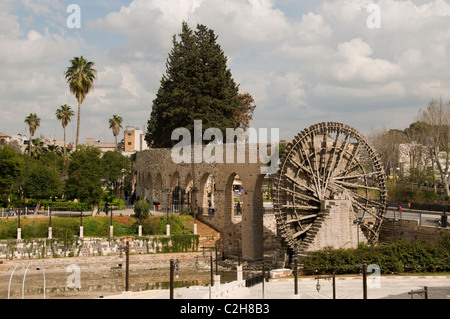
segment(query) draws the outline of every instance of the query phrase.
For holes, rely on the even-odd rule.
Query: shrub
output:
[[[141,219],[142,220],[146,220],[144,219],[148,218],[150,210],[150,204],[144,199],[137,201],[134,205],[134,209],[135,215],[136,217]]]
[[[450,271],[450,234],[442,236],[437,244],[431,244],[416,240],[411,242],[399,241],[391,243],[354,249],[339,249],[335,250],[330,248],[325,249],[312,253],[303,260],[305,273],[310,275],[317,274],[329,274],[333,272],[337,274],[342,274],[359,273],[362,262],[369,264],[377,264],[380,268],[381,273],[387,274],[394,273],[433,272],[441,272]]]

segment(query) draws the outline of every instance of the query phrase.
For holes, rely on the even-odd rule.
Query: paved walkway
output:
[[[411,299],[410,290],[422,290],[426,286],[428,290],[428,299],[450,299],[450,276],[382,276],[375,278],[368,278],[367,299]],[[294,297],[294,278],[272,279],[264,283],[264,291],[261,283],[249,288],[242,287],[231,291],[227,294],[223,295],[220,299],[328,299],[332,299],[332,286],[331,281],[324,279],[320,280],[321,292],[317,292],[316,285],[318,281],[313,278],[299,278],[298,283],[298,295]],[[363,299],[363,283],[361,277],[336,277],[336,299]],[[174,299],[209,299],[209,287],[200,286],[196,287],[179,288],[174,290]],[[106,299],[119,299],[123,298],[140,299],[169,299],[169,290],[148,290],[150,291],[132,292],[127,295],[117,295],[104,297]],[[422,295],[414,294],[413,299],[424,299]]]

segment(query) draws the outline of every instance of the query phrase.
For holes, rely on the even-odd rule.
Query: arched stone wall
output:
[[[259,162],[255,163],[185,163],[177,164],[172,161],[170,149],[150,149],[137,153],[136,159],[137,181],[137,189],[141,193],[150,188],[148,199],[166,204],[170,201],[167,194],[173,191],[174,187],[179,186],[185,189],[192,183],[192,188],[197,190],[190,195],[196,211],[204,215],[208,215],[208,206],[205,189],[208,177],[213,175],[215,183],[214,196],[215,210],[213,215],[205,216],[210,224],[220,231],[224,240],[223,249],[225,253],[235,251],[240,241],[242,252],[242,258],[246,260],[261,260],[263,256],[263,209],[261,187],[264,177],[261,173],[261,167],[267,166]],[[238,174],[244,186],[242,213],[242,221],[239,226],[240,230],[236,231],[237,226],[234,220],[233,179]],[[235,159],[238,154],[235,150]]]

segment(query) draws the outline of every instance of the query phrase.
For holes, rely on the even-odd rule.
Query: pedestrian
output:
[[[241,206],[239,201],[237,204],[237,214],[240,215],[241,213]]]
[[[105,207],[105,212],[107,216],[108,214],[109,208],[109,204],[110,203],[106,202]]]
[[[441,227],[442,227],[446,228],[448,224],[447,215],[446,216],[446,211],[444,210],[442,215],[441,216]]]

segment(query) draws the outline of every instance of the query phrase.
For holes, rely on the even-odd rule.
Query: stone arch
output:
[[[188,209],[191,213],[197,208],[194,207],[195,201],[195,197],[194,199],[195,194],[194,185],[194,181],[191,173],[189,171],[185,177],[183,187],[182,186],[184,193],[184,209]]]
[[[163,200],[163,187],[162,176],[160,172],[157,172],[155,179],[153,191],[153,197],[152,195],[154,205],[156,206],[155,209],[158,209],[158,205],[162,205],[161,204]]]
[[[152,197],[153,183],[152,176],[150,172],[149,172],[145,175],[144,186],[144,191],[143,198],[145,198],[150,202],[152,202]]]
[[[193,178],[191,173],[188,173],[185,178],[184,187],[184,188],[186,191],[193,187],[193,182],[194,184]]]
[[[169,191],[169,199],[170,211],[173,212],[178,212],[182,211],[183,201],[183,192],[181,187],[180,176],[179,172],[177,171],[170,176]]]
[[[143,179],[144,173],[142,172],[138,174],[138,183],[139,187],[137,189],[137,196],[141,197],[140,198],[144,196],[145,185],[144,182],[144,177]]]
[[[203,214],[209,214],[209,215],[213,214],[216,208],[215,206],[216,202],[216,192],[217,188],[216,181],[216,177],[212,172],[207,172],[202,175],[200,182],[200,186],[198,192],[199,199],[198,201],[202,208]]]
[[[250,241],[257,244],[252,245],[247,251],[246,253],[256,257],[257,256],[262,256],[263,259],[264,251],[264,216],[263,193],[262,188],[264,181],[265,175],[259,175],[256,180],[255,186],[253,194],[249,194],[251,198],[251,204],[245,208],[247,208],[247,216],[243,216],[243,221],[245,217],[246,219],[252,227],[252,231],[245,235],[243,235],[243,242]]]

